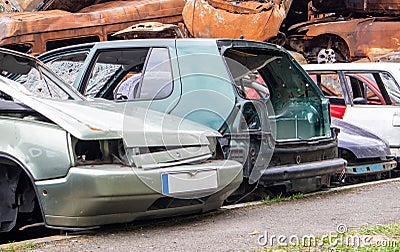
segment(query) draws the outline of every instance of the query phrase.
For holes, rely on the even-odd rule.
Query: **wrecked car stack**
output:
[[[145,28],[178,38],[191,34],[196,37],[220,37],[271,40],[277,35],[293,1],[273,1],[262,3],[250,1],[230,2],[222,0],[190,1],[170,0],[106,1],[82,1],[71,13],[70,2],[54,1],[32,1],[41,12],[0,13],[0,46],[39,55],[44,62],[71,86],[66,85],[34,58],[0,49],[0,73],[21,84],[0,77],[1,127],[12,135],[20,135],[18,141],[6,138],[0,145],[0,184],[4,189],[17,188],[14,192],[2,192],[7,200],[0,208],[6,214],[0,218],[0,231],[7,232],[14,228],[19,213],[34,213],[36,221],[42,217],[47,226],[61,228],[84,228],[111,223],[126,222],[140,218],[202,212],[218,208],[223,201],[236,202],[258,189],[268,192],[311,192],[330,186],[332,177],[347,172],[349,183],[353,175],[389,174],[397,166],[390,156],[389,147],[399,148],[345,122],[330,119],[330,112],[335,112],[347,119],[339,104],[330,103],[319,88],[290,54],[282,46],[240,39],[158,39],[115,41],[110,40],[144,37],[161,38],[158,32],[150,34]],[[367,47],[348,47],[348,41],[330,33],[328,38],[317,36],[316,40],[300,33],[313,31],[310,27],[299,25],[299,29],[285,40],[292,48],[307,55],[309,61],[328,56],[344,61],[360,57]],[[379,19],[354,20],[350,29],[357,29],[360,24],[370,26]],[[34,143],[26,138],[26,124],[35,128]],[[49,146],[38,131],[47,132],[57,140]],[[350,141],[357,133],[364,134],[355,139],[376,147],[356,146]],[[339,150],[336,126],[342,129]],[[187,30],[175,25],[184,19]],[[328,26],[314,22],[315,27],[323,29]],[[379,97],[390,103],[386,92]],[[175,24],[161,25],[152,21]],[[360,99],[349,102],[354,106]]]

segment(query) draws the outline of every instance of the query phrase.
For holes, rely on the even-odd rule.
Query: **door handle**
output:
[[[400,111],[395,111],[393,114],[392,122],[392,126],[395,127],[400,127]]]

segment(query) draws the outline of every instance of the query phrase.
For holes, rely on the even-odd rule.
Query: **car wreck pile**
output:
[[[329,39],[326,46],[320,40],[317,45],[325,48],[310,49],[311,34],[282,35],[283,28],[289,34],[294,28],[284,28],[288,23],[285,19],[291,12],[292,1],[273,1],[260,3],[252,1],[231,2],[220,0],[188,1],[170,0],[104,1],[38,1],[2,1],[3,10],[12,11],[0,14],[0,129],[6,136],[0,142],[0,232],[7,232],[33,223],[44,222],[47,227],[66,229],[83,229],[113,223],[215,210],[223,204],[279,193],[311,192],[345,182],[390,177],[400,158],[394,159],[398,146],[363,129],[362,124],[351,125],[349,120],[332,119],[330,115],[345,119],[352,110],[343,107],[375,101],[363,85],[359,85],[359,95],[346,99],[346,90],[341,96],[331,97],[335,90],[321,82],[321,77],[309,75],[287,50],[279,45],[248,40],[280,41],[306,56],[308,62],[324,56],[328,61],[349,60],[355,57],[350,46],[346,52],[337,50],[341,44]],[[389,84],[385,74],[371,72],[380,93],[374,92],[384,105],[397,103],[399,86],[395,79]],[[352,72],[339,78],[361,78]]]
[[[371,61],[378,56],[400,50],[398,41],[399,33],[398,25],[400,12],[399,1],[374,0],[358,1],[343,0],[339,1],[325,0],[300,1],[295,3],[291,0],[252,1],[202,0],[151,0],[141,1],[137,0],[123,1],[101,0],[72,1],[50,0],[46,1],[40,0],[0,1],[0,6],[3,11],[21,12],[0,14],[0,46],[30,53],[36,55],[52,49],[80,43],[113,40],[112,34],[141,22],[158,22],[178,25],[184,37],[207,38],[241,38],[275,43],[302,54],[311,63],[347,62],[367,58]]]

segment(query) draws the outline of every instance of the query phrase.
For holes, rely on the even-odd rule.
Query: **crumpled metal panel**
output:
[[[242,36],[246,39],[251,40],[265,41],[277,35],[279,29],[289,10],[292,0],[280,1],[276,0],[269,2],[262,3],[254,1],[237,2],[233,3],[222,0],[188,0],[186,3],[182,13],[185,24],[192,36],[200,38],[238,38]]]
[[[144,22],[136,24],[112,34],[112,36],[117,38],[124,39],[136,39],[141,38],[139,39],[152,38],[184,38],[184,35],[178,26],[173,24],[165,24],[157,22]]]

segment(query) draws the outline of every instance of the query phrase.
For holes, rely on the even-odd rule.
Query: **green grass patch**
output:
[[[280,193],[276,196],[271,198],[268,197],[262,200],[262,203],[265,204],[271,204],[281,202],[292,201],[290,200],[300,199],[305,197],[303,193],[299,193],[288,196],[285,196]]]
[[[11,243],[5,247],[1,248],[0,247],[0,251],[10,251],[27,250],[32,249],[38,246],[36,245],[38,244],[30,243],[18,244],[18,245]]]
[[[360,234],[367,235],[385,235],[392,238],[400,239],[400,223],[392,223],[394,224],[382,225],[369,225],[363,226],[358,229],[358,233]]]

